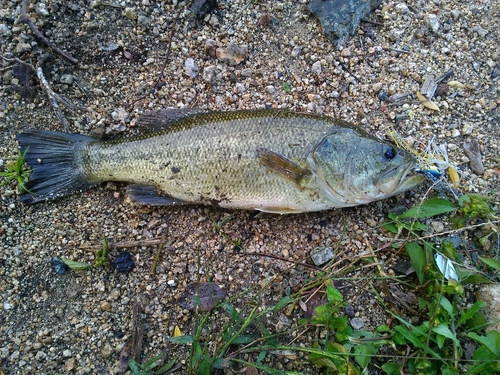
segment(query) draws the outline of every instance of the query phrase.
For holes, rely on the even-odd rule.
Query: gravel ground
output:
[[[189,106],[218,110],[251,109],[269,107],[328,114],[354,123],[385,139],[396,118],[398,134],[426,144],[432,139],[447,145],[449,159],[462,173],[460,192],[479,192],[499,202],[500,74],[498,43],[500,39],[500,4],[492,0],[455,1],[444,0],[383,3],[368,19],[380,24],[365,23],[343,49],[337,52],[323,36],[319,22],[308,12],[307,1],[235,0],[221,3],[220,11],[197,22],[184,2],[154,1],[33,1],[27,14],[52,42],[78,59],[75,66],[40,42],[25,23],[19,23],[20,1],[3,1],[0,7],[0,47],[3,58],[0,98],[0,166],[17,156],[15,134],[29,128],[61,130],[45,94],[33,78],[25,81],[12,71],[14,57],[34,64],[42,54],[50,53],[42,67],[51,88],[79,107],[74,115],[63,109],[70,121],[70,132],[125,137],[135,133],[137,115],[148,109]],[[188,283],[211,280],[233,296],[272,281],[260,300],[263,309],[282,298],[290,285],[293,292],[315,273],[293,262],[311,263],[310,252],[318,246],[333,246],[339,260],[332,270],[340,270],[351,264],[364,265],[348,275],[357,281],[338,284],[356,314],[368,329],[388,320],[367,283],[358,278],[375,276],[376,269],[360,261],[370,247],[378,251],[378,260],[390,275],[398,257],[387,244],[389,235],[379,225],[393,207],[414,205],[427,195],[427,185],[400,196],[361,207],[310,214],[256,218],[252,212],[226,211],[209,207],[154,208],[139,206],[127,200],[123,184],[106,184],[81,194],[28,207],[18,201],[14,185],[0,186],[0,361],[4,374],[106,374],[119,372],[118,356],[131,337],[134,303],[142,305],[141,322],[145,328],[144,359],[165,351],[180,360],[184,374],[188,348],[167,343],[176,325],[186,334],[191,333],[196,316],[176,303]],[[157,246],[134,246],[126,249],[133,255],[137,266],[129,274],[102,268],[57,275],[49,262],[55,256],[91,263],[104,237],[114,244],[163,238],[165,243],[155,275],[150,273]],[[451,88],[432,100],[442,109],[434,112],[419,104],[415,95],[427,75],[439,76],[453,70],[453,79],[464,84],[464,88]],[[248,48],[248,57],[235,67],[210,55],[209,38],[225,47],[231,42]],[[266,316],[265,324],[271,331],[290,330],[289,339],[298,336],[297,322],[305,315],[299,306],[290,315]],[[467,137],[479,140],[485,171],[480,177],[471,171],[462,146]],[[270,366],[318,374],[300,353],[296,358],[275,354],[269,356]],[[160,74],[173,26],[172,48],[159,86],[151,89]],[[405,104],[382,101],[381,90],[390,96],[409,93]],[[311,345],[317,332],[312,329],[298,338],[296,344]],[[436,221],[428,230],[448,231],[452,227],[445,221]],[[242,308],[254,290],[232,302]],[[110,258],[115,258],[123,249],[110,247]],[[221,234],[215,223],[228,218]],[[241,238],[242,252],[231,242]],[[473,233],[460,234],[465,242]]]

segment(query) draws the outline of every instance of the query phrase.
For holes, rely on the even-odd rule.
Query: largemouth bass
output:
[[[245,209],[276,213],[296,213],[359,205],[393,196],[411,188],[423,180],[422,176],[413,172],[417,163],[412,156],[371,136],[349,123],[324,116],[267,110],[224,112],[209,112],[165,110],[146,114],[147,123],[159,126],[162,130],[120,141],[100,141],[84,135],[38,130],[29,131],[17,135],[22,152],[27,151],[25,162],[33,169],[20,200],[28,204],[55,198],[86,189],[105,181],[119,181],[133,183],[126,188],[131,198],[142,204],[167,205],[194,203],[214,205],[226,208]]]

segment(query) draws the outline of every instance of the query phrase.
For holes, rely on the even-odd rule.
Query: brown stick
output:
[[[56,52],[74,64],[78,64],[79,62],[77,59],[66,53],[60,49],[51,42],[42,34],[31,20],[26,14],[28,5],[29,5],[29,0],[23,0],[22,5],[20,19],[21,22],[26,23],[38,38]]]

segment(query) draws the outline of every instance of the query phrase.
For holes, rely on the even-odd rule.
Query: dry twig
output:
[[[36,26],[26,14],[29,3],[29,0],[23,0],[21,10],[20,21],[27,24],[30,28],[41,41],[47,45],[56,52],[74,64],[78,64],[79,62],[77,59],[66,53],[60,49],[51,42],[40,32]]]
[[[36,67],[31,64],[21,60],[17,58],[9,59],[2,56],[3,59],[7,61],[14,61],[20,64],[24,65],[29,68],[36,73],[37,77],[42,88],[46,93],[48,97],[55,114],[61,124],[63,131],[69,131],[69,122],[63,114],[59,104],[61,103],[66,107],[72,112],[75,112],[75,106],[67,99],[54,92],[46,79],[41,66],[41,58]]]

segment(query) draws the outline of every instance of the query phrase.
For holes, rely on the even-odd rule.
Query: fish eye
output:
[[[397,154],[397,151],[392,147],[388,147],[384,152],[384,156],[387,160],[391,160],[395,158]]]

